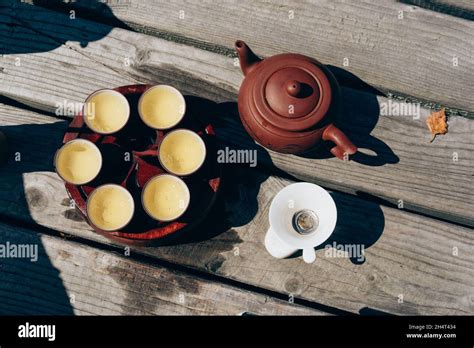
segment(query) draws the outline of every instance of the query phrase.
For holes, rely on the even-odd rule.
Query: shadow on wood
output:
[[[16,226],[2,225],[0,236],[0,245],[4,246],[6,250],[23,250],[22,254],[2,258],[0,262],[0,315],[74,315],[69,295],[66,291],[59,271],[53,266],[38,234],[31,234],[27,235],[15,233]]]
[[[73,315],[74,313],[58,270],[52,265],[45,251],[41,240],[36,234],[32,234],[26,240],[16,233],[0,233],[0,244],[13,246],[30,245],[37,249],[38,257],[36,263],[24,258],[8,258],[0,261],[0,295],[2,299],[0,306],[0,314],[5,315]],[[3,220],[11,223],[11,229],[15,230],[16,216],[19,220],[28,215],[29,206],[39,209],[46,204],[43,194],[35,189],[24,191],[23,174],[29,172],[52,170],[52,155],[62,136],[62,132],[66,127],[66,122],[58,122],[51,124],[39,125],[35,124],[1,127],[7,138],[9,150],[6,165],[2,167],[2,174],[0,178],[0,190],[10,190],[16,194],[10,196],[10,202],[4,202],[11,216],[2,216]],[[8,269],[24,268],[25,272],[21,275]],[[70,218],[76,218],[78,214],[71,214]],[[34,219],[25,222],[35,224]],[[42,280],[47,275],[47,284]]]
[[[51,51],[64,44],[69,41],[75,41],[80,43],[81,47],[86,47],[89,42],[100,40],[108,34],[112,28],[103,26],[93,32],[84,32],[79,30],[57,31],[52,27],[30,28],[29,23],[22,18],[35,15],[37,13],[49,11],[37,6],[33,6],[22,1],[12,0],[4,0],[0,2],[0,28],[5,27],[4,33],[8,36],[15,36],[20,37],[22,32],[29,33],[32,31],[40,33],[42,35],[36,35],[36,40],[31,40],[26,44],[20,40],[16,40],[15,44],[8,43],[4,44],[0,44],[0,54],[22,54]],[[33,4],[52,9],[59,10],[68,16],[63,18],[66,21],[81,17],[90,18],[91,14],[86,8],[78,7],[58,1],[51,1],[33,0]],[[98,0],[90,0],[88,5],[94,5],[95,10],[104,15],[109,19],[109,25],[126,29],[132,30],[130,27],[115,17],[109,7],[104,3]]]
[[[368,248],[376,243],[383,233],[385,225],[385,220],[384,215],[378,203],[343,194],[336,192],[332,192],[331,195],[334,200],[338,210],[337,224],[333,233],[327,241],[317,249],[324,249],[333,255],[338,256],[335,252],[340,250],[343,251],[341,257],[348,257],[353,264],[359,265],[363,264],[366,260],[364,252]],[[329,252],[329,248],[335,249]]]
[[[341,91],[342,109],[335,123],[349,138],[359,149],[357,153],[351,156],[350,159],[361,164],[369,166],[382,166],[386,164],[394,164],[399,162],[399,158],[391,149],[388,145],[381,140],[370,134],[377,124],[380,114],[379,103],[376,95],[383,96],[385,94],[364,81],[355,75],[348,71],[334,66],[328,65],[329,70],[334,74],[341,87]],[[302,158],[317,159],[323,159],[333,157],[329,150],[328,146],[333,146],[332,143],[326,142],[326,146],[320,146],[301,155]]]

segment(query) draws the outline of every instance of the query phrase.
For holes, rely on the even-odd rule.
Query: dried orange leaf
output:
[[[426,121],[426,123],[433,137],[430,142],[432,142],[438,134],[446,134],[448,131],[448,126],[446,122],[446,119],[445,108],[442,108],[440,111],[434,112],[430,114],[430,115]]]

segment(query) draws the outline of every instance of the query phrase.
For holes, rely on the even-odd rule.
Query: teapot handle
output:
[[[344,160],[344,154],[351,155],[357,152],[357,148],[347,137],[342,131],[332,124],[330,124],[324,131],[322,136],[323,140],[333,142],[336,146],[330,150],[332,154],[342,160]]]

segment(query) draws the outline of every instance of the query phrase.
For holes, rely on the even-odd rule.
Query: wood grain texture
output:
[[[0,223],[0,244],[31,245],[38,248],[37,261],[31,262],[29,258],[1,258],[0,285],[0,315],[7,315],[144,315],[240,315],[245,312],[261,315],[324,315],[324,312],[287,302],[273,297],[252,292],[162,267],[152,266],[134,261],[128,257],[107,252],[55,237],[38,234],[33,231]]]
[[[165,83],[174,85],[186,94],[195,95],[209,100],[200,100],[200,104],[210,104],[205,111],[215,116],[221,140],[236,148],[255,148],[259,150],[259,166],[272,168],[277,167],[297,178],[322,184],[330,188],[350,193],[364,192],[396,205],[402,200],[405,208],[470,226],[474,225],[473,173],[474,161],[472,135],[474,121],[452,116],[449,120],[449,133],[429,143],[430,135],[425,123],[429,111],[421,108],[419,118],[382,114],[381,109],[393,105],[400,106],[400,102],[347,88],[343,89],[345,114],[342,123],[350,138],[361,148],[361,152],[348,163],[333,158],[325,159],[325,154],[315,154],[307,158],[270,153],[254,144],[244,131],[238,119],[235,101],[242,78],[242,74],[231,58],[179,44],[79,19],[72,20],[61,14],[28,5],[23,5],[14,15],[30,27],[14,26],[15,20],[9,16],[0,17],[0,35],[11,52],[23,52],[25,39],[33,42],[37,53],[9,54],[1,58],[0,93],[43,110],[54,112],[58,103],[83,101],[93,90],[138,82]],[[67,40],[82,39],[88,43],[85,49],[75,42]],[[55,41],[38,33],[42,31],[55,34]],[[216,105],[209,101],[221,103]]]
[[[130,0],[124,3],[113,0],[106,0],[107,5],[93,2],[79,2],[79,7],[93,12],[97,16],[120,21],[136,30],[146,33],[195,44],[201,47],[216,45],[215,51],[227,53],[231,50],[236,39],[246,40],[260,55],[269,56],[286,51],[302,53],[316,58],[327,64],[345,68],[369,83],[382,88],[460,108],[474,111],[474,55],[474,25],[472,21],[401,2],[391,0],[375,1],[341,1],[317,0],[302,2],[284,0],[259,2],[248,0],[243,1],[203,2],[198,0],[178,1]],[[433,9],[448,7],[441,1],[439,5],[432,5]],[[459,66],[453,67],[453,57],[458,57]],[[450,4],[466,8],[465,3],[454,2]],[[343,63],[347,57],[349,66],[345,67]],[[401,11],[404,18],[399,18]]]
[[[324,245],[364,245],[366,262],[362,263],[329,253],[324,249],[317,249],[317,261],[309,266],[298,257],[278,261],[267,254],[263,242],[268,226],[268,210],[271,200],[278,191],[291,182],[247,168],[230,166],[227,172],[227,185],[207,222],[191,233],[160,247],[131,247],[131,254],[142,254],[296,297],[353,312],[369,313],[373,310],[398,314],[474,314],[474,256],[471,251],[474,246],[472,230],[392,208],[359,198],[336,192],[331,193],[338,208],[338,223],[332,238]],[[118,245],[94,233],[70,205],[63,184],[56,174],[51,172],[51,158],[56,149],[53,145],[60,142],[66,122],[3,105],[0,120],[10,125],[2,127],[10,142],[21,153],[35,147],[35,155],[20,162],[11,162],[3,168],[0,178],[0,213],[4,218],[37,223],[60,232],[68,238],[80,237],[104,243]],[[14,116],[8,121],[8,116],[22,113],[26,124],[17,124],[23,120]],[[34,135],[48,134],[48,140]],[[403,295],[403,303],[399,303],[399,295]]]

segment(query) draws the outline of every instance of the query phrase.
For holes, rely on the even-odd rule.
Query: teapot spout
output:
[[[244,41],[239,40],[235,42],[235,47],[239,58],[241,69],[244,75],[247,75],[250,71],[254,69],[262,59],[261,59],[256,55],[253,52]]]

